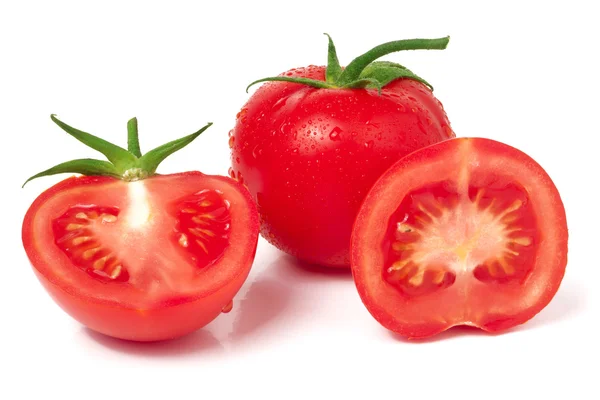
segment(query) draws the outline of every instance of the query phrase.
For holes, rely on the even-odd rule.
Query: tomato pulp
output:
[[[142,341],[160,340],[181,336],[204,326],[224,311],[228,311],[233,298],[248,275],[255,254],[258,236],[258,215],[253,201],[245,188],[227,177],[210,176],[196,172],[168,175],[159,175],[133,182],[98,176],[70,178],[50,188],[36,199],[25,216],[22,233],[24,247],[39,280],[58,304],[73,317],[93,330],[118,338]]]
[[[308,262],[334,267],[349,267],[349,248],[352,226],[362,200],[377,178],[398,159],[414,150],[455,136],[442,106],[425,84],[411,79],[398,79],[383,87],[380,95],[376,89],[322,89],[291,82],[269,82],[258,89],[238,114],[235,127],[230,133],[229,143],[232,151],[232,168],[229,174],[246,185],[257,202],[261,220],[261,233],[273,245]],[[282,76],[325,80],[326,67],[310,66],[289,71]]]
[[[565,212],[559,193],[548,175],[535,161],[522,152],[507,145],[487,139],[463,138],[449,140],[412,153],[395,164],[377,181],[363,203],[353,230],[352,243],[352,270],[361,299],[369,311],[383,326],[404,336],[415,338],[431,336],[456,325],[470,325],[489,331],[500,331],[527,321],[548,304],[558,289],[566,268],[568,235]]]

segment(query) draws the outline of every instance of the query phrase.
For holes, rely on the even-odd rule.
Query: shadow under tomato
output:
[[[329,268],[324,268],[306,263],[284,253],[280,253],[275,262],[267,265],[257,278],[253,281],[245,295],[239,303],[239,309],[229,338],[234,341],[245,340],[251,338],[253,334],[264,334],[271,329],[281,329],[286,330],[298,315],[306,312],[306,297],[305,292],[310,292],[313,285],[341,280],[352,282],[352,277],[349,269],[342,270]]]
[[[300,277],[318,281],[323,280],[345,280],[352,281],[352,275],[350,267],[346,268],[325,267],[305,262],[287,254],[282,254],[277,263],[282,268],[289,273]]]
[[[224,351],[223,345],[208,331],[202,329],[179,338],[170,340],[150,342],[137,342],[114,338],[105,335],[85,327],[82,329],[84,334],[94,341],[105,347],[117,352],[148,357],[175,357],[185,355],[215,351]]]
[[[396,333],[390,331],[389,334],[395,339],[399,341],[413,344],[430,343],[454,339],[467,336],[474,336],[493,337],[536,329],[571,318],[577,314],[583,309],[585,302],[585,298],[584,291],[579,289],[574,282],[563,282],[560,289],[548,306],[530,320],[520,325],[501,332],[487,332],[479,328],[463,325],[455,326],[434,336],[422,339],[408,339]]]

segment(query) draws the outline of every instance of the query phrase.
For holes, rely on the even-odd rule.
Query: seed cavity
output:
[[[102,245],[96,238],[97,230],[103,224],[117,222],[118,209],[105,207],[91,206],[75,206],[66,211],[62,216],[52,222],[56,245],[69,257],[74,266],[89,273],[93,278],[108,281],[126,282],[129,278],[126,268],[117,260],[110,249]]]
[[[491,187],[481,188],[469,186],[467,176],[466,185],[457,185],[455,181],[439,182],[407,194],[390,220],[387,237],[390,241],[386,265],[383,270],[384,278],[406,296],[418,296],[451,287],[457,279],[468,279],[472,277],[484,282],[493,281],[503,283],[511,281],[519,282],[528,272],[529,261],[534,255],[536,240],[531,227],[531,214],[526,190],[511,181],[496,180]]]
[[[231,217],[229,210],[230,205],[221,191],[205,189],[184,198],[174,203],[174,210],[177,220],[173,233],[173,237],[181,247],[186,248],[191,259],[198,267],[202,268],[213,263],[221,257],[229,243],[229,237]]]

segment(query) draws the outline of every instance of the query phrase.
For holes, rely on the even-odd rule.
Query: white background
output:
[[[396,398],[419,399],[458,395],[462,398],[542,398],[549,394],[576,399],[600,399],[597,382],[600,264],[598,260],[599,220],[598,113],[598,22],[590,1],[546,2],[457,2],[451,1],[335,2],[305,1],[190,2],[152,2],[14,1],[0,4],[1,223],[0,330],[0,399],[17,399],[26,397],[76,399],[209,398]],[[208,173],[226,174],[229,158],[226,133],[233,127],[235,115],[249,96],[244,89],[249,82],[299,66],[326,63],[325,31],[334,37],[342,64],[379,43],[402,38],[452,36],[448,49],[442,52],[414,52],[387,56],[388,60],[401,62],[433,84],[458,136],[485,136],[516,146],[536,159],[553,178],[565,202],[570,232],[569,262],[564,282],[551,304],[530,322],[503,335],[491,336],[474,330],[454,329],[426,342],[408,342],[391,335],[369,315],[357,295],[350,274],[309,271],[261,240],[252,273],[236,298],[234,310],[198,332],[170,343],[138,344],[105,338],[82,327],[53,304],[34,276],[22,248],[19,231],[25,210],[40,192],[65,176],[40,179],[21,189],[22,182],[32,174],[66,159],[97,156],[54,126],[49,117],[52,112],[73,125],[125,146],[127,119],[138,116],[143,151],[193,131],[210,120],[215,124],[190,147],[162,164],[161,173],[195,169]]]

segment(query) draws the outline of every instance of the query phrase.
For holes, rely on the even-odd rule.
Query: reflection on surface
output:
[[[301,317],[314,311],[314,307],[319,305],[319,296],[315,297],[319,290],[318,286],[322,284],[328,285],[332,282],[344,282],[348,285],[353,285],[350,269],[325,269],[304,263],[289,255],[279,252],[276,261],[265,267],[250,285],[245,295],[239,303],[239,311],[233,325],[230,337],[232,341],[251,339],[252,333],[260,334],[273,329],[282,329],[282,335],[286,334],[292,324],[302,323]]]
[[[259,259],[242,289],[234,300],[234,308],[230,314],[222,314],[205,328],[177,340],[148,343],[138,343],[111,338],[85,328],[81,330],[90,340],[117,352],[148,357],[203,357],[210,354],[239,356],[240,352],[275,345],[279,342],[293,341],[295,337],[328,334],[335,336],[336,332],[356,331],[364,327],[369,331],[368,335],[379,332],[385,340],[395,339],[404,343],[426,343],[466,338],[499,336],[469,327],[455,327],[431,338],[422,340],[407,340],[382,328],[368,313],[360,301],[349,270],[325,269],[305,264],[270,247],[267,254]],[[574,317],[583,309],[585,301],[583,291],[573,282],[565,281],[548,307],[530,321],[506,333],[516,334]],[[269,263],[260,260],[276,260]]]
[[[197,353],[205,353],[211,351],[224,351],[223,345],[207,330],[199,330],[183,337],[177,339],[154,342],[137,342],[113,338],[94,331],[88,328],[82,328],[83,333],[91,339],[107,348],[115,351],[134,355],[152,357],[169,357],[185,355],[189,355]]]
[[[289,304],[293,293],[287,286],[271,277],[267,273],[263,273],[251,285],[246,295],[239,303],[239,311],[233,324],[233,329],[230,335],[230,339],[235,340],[243,339],[242,337],[259,330],[283,313]]]
[[[259,258],[253,267],[249,277],[234,300],[232,313],[222,314],[207,326],[191,334],[175,340],[149,343],[134,342],[112,338],[83,327],[83,333],[95,342],[115,351],[125,353],[150,357],[165,357],[203,355],[210,352],[220,352],[231,349],[239,350],[252,348],[258,339],[286,338],[290,333],[290,329],[296,327],[297,332],[310,327],[316,318],[323,318],[327,316],[327,308],[336,308],[331,300],[336,300],[339,295],[340,286],[346,290],[354,290],[350,269],[325,269],[304,263],[269,246],[265,251],[269,254],[261,260],[276,260],[269,263],[261,262]]]

